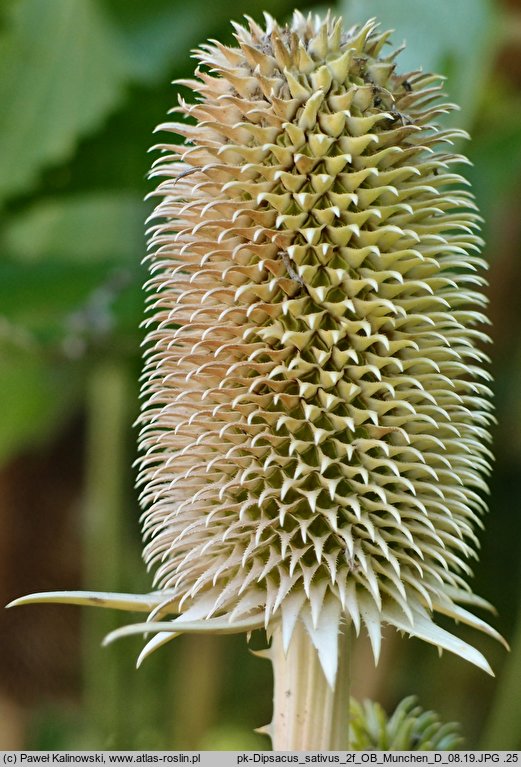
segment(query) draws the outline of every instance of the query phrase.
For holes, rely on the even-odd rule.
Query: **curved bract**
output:
[[[252,21],[236,27],[236,48],[210,42],[195,53],[200,62],[194,79],[180,83],[192,92],[190,101],[179,98],[180,122],[167,122],[158,128],[184,138],[181,143],[163,143],[152,174],[160,180],[150,234],[149,315],[140,440],[140,476],[146,563],[155,571],[154,608],[148,621],[115,633],[157,632],[143,656],[181,631],[244,631],[281,626],[286,649],[297,621],[305,624],[331,685],[335,679],[337,635],[343,622],[366,627],[378,658],[382,623],[456,653],[490,671],[481,653],[433,623],[436,611],[498,637],[462,605],[487,606],[468,589],[469,559],[474,557],[489,463],[490,377],[483,367],[484,282],[476,208],[466,182],[453,168],[466,159],[450,148],[465,132],[440,128],[435,121],[455,106],[441,102],[441,77],[421,72],[399,73],[387,38],[374,21],[343,32],[341,19],[295,16],[284,28],[268,16],[265,30]]]

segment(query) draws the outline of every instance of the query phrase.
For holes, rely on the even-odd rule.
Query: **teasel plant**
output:
[[[145,595],[80,592],[47,593],[20,598],[15,604],[47,601],[86,604],[148,612],[147,620],[111,632],[106,641],[137,633],[149,636],[138,662],[181,633],[267,632],[274,677],[274,714],[267,731],[277,751],[349,748],[349,662],[354,635],[367,632],[377,662],[384,624],[453,653],[492,674],[482,653],[435,622],[436,615],[446,616],[501,640],[497,632],[471,610],[491,607],[469,588],[469,561],[476,556],[490,465],[491,382],[482,345],[487,342],[480,218],[466,180],[453,168],[467,161],[454,148],[467,134],[437,122],[456,107],[443,101],[443,77],[418,71],[400,73],[389,37],[374,20],[344,31],[341,18],[295,15],[286,27],[267,16],[263,28],[247,17],[245,26],[234,24],[236,46],[210,41],[194,53],[199,62],[193,79],[178,82],[192,97],[179,96],[174,118],[157,129],[178,139],[165,139],[150,176],[159,179],[149,233],[149,303],[140,434],[139,478],[145,562],[154,572],[154,591]]]

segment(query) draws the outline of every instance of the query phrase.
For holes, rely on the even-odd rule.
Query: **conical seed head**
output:
[[[434,121],[452,105],[439,104],[440,78],[419,72],[401,74],[375,22],[344,32],[340,21],[296,15],[284,28],[267,16],[267,27],[235,25],[237,48],[213,42],[201,47],[195,79],[181,83],[194,91],[190,104],[179,98],[180,121],[159,126],[184,138],[183,144],[165,143],[152,175],[162,177],[150,240],[150,324],[141,426],[141,476],[146,558],[167,601],[156,617],[172,608],[182,613],[175,626],[199,620],[223,630],[281,623],[287,645],[296,620],[303,620],[327,665],[341,620],[366,625],[377,657],[383,622],[456,652],[486,668],[482,655],[432,623],[434,610],[495,633],[457,603],[480,603],[467,586],[489,461],[490,396],[481,348],[484,299],[478,216],[465,181],[452,167],[465,159],[450,150],[463,131],[439,128]],[[334,658],[327,673],[334,677]]]

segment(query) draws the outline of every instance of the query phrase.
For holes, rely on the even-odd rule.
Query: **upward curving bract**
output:
[[[201,64],[194,79],[180,83],[194,92],[190,102],[178,101],[182,122],[167,122],[158,128],[185,138],[183,143],[165,143],[152,175],[162,179],[150,240],[150,312],[141,422],[141,472],[145,558],[164,597],[152,616],[158,633],[145,653],[182,630],[247,630],[281,624],[286,647],[297,619],[305,623],[331,683],[335,678],[337,633],[342,622],[366,626],[377,658],[383,623],[457,653],[488,670],[484,656],[432,622],[436,611],[498,636],[461,604],[483,604],[467,586],[489,466],[490,376],[483,368],[484,282],[476,208],[466,182],[452,167],[466,159],[450,148],[465,132],[439,128],[435,120],[454,106],[440,103],[440,77],[420,72],[399,74],[387,38],[373,21],[344,33],[341,21],[296,15],[284,28],[268,17],[265,30],[249,19],[247,27],[235,25],[238,48],[211,42],[196,52]],[[171,611],[181,615],[172,622],[160,619]]]

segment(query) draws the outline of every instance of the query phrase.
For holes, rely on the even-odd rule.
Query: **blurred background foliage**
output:
[[[142,225],[151,207],[145,198],[153,130],[177,98],[168,82],[193,70],[189,49],[211,36],[232,43],[230,21],[248,13],[258,20],[263,9],[283,20],[293,10],[294,0],[226,0],[208,5],[207,0],[0,0],[0,596],[3,603],[27,591],[80,588],[147,591],[151,583],[140,560],[139,524],[133,470],[140,359],[144,238]],[[333,10],[344,14],[347,26],[373,15],[395,30],[394,43],[408,42],[398,62],[403,71],[420,66],[445,73],[449,97],[463,106],[451,119],[471,131],[474,140],[466,148],[474,164],[467,172],[485,217],[494,346],[491,352],[499,423],[494,435],[497,462],[492,480],[491,506],[475,580],[476,591],[498,606],[495,624],[512,643],[512,654],[460,628],[461,636],[479,643],[498,674],[494,681],[455,657],[438,658],[435,650],[389,632],[380,664],[375,670],[364,639],[357,642],[353,664],[354,693],[361,699],[372,696],[390,712],[401,698],[412,693],[446,720],[460,720],[467,748],[521,749],[521,522],[519,513],[521,461],[521,221],[521,6],[513,0],[341,0]],[[0,614],[0,748],[50,749],[71,748],[268,748],[267,740],[251,731],[271,717],[270,665],[249,654],[244,638],[182,637],[135,670],[139,639],[100,649],[101,637],[125,618],[71,607],[50,606],[16,610]],[[305,2],[300,9],[323,12],[326,6]],[[263,646],[263,637],[253,637],[252,649]]]

